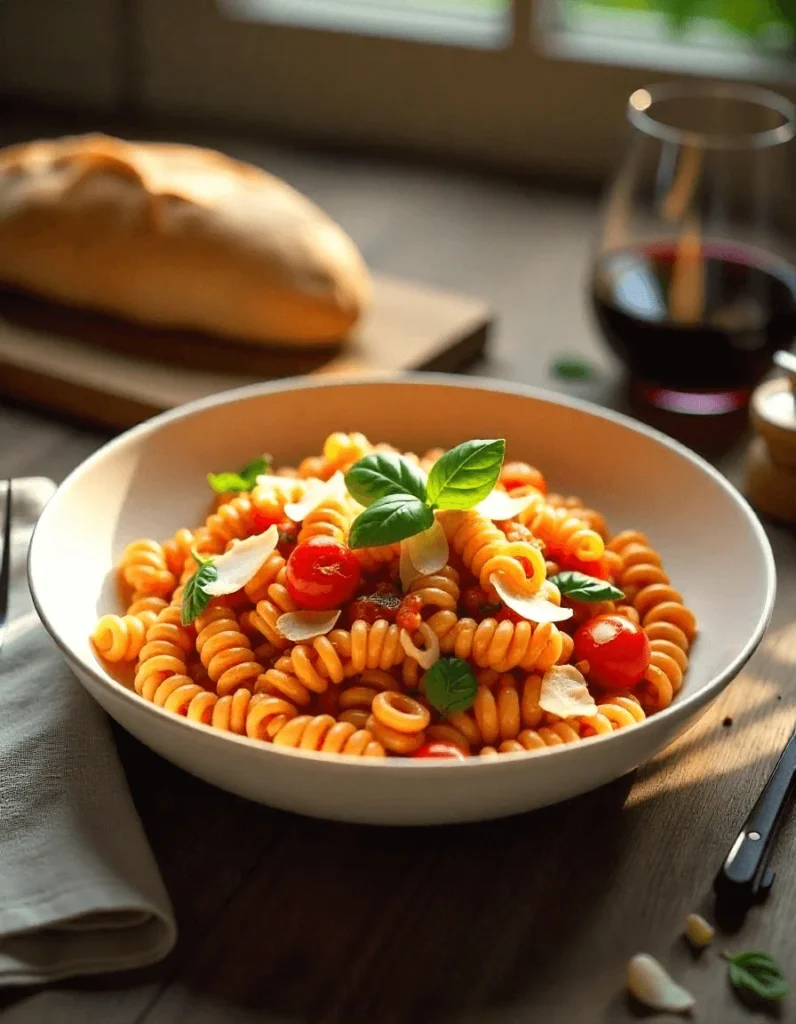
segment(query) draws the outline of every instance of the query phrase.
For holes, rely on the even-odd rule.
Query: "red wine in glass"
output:
[[[593,261],[590,295],[597,324],[604,338],[627,370],[631,409],[672,433],[683,429],[701,437],[715,428],[717,437],[727,425],[745,426],[750,393],[771,367],[774,351],[790,348],[796,333],[796,205],[792,181],[796,180],[796,109],[786,98],[756,86],[695,81],[663,84],[637,90],[629,97],[627,114],[631,129],[626,150],[611,179]]]
[[[591,294],[595,316],[607,342],[626,366],[634,380],[646,388],[649,404],[686,413],[723,413],[744,407],[753,388],[769,369],[775,350],[789,347],[796,333],[796,268],[761,251],[736,243],[698,242],[685,246],[673,240],[640,243],[599,256],[594,268]]]

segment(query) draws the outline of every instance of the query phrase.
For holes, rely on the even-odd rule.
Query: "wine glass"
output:
[[[752,390],[769,369],[777,349],[788,348],[796,330],[796,224],[792,195],[796,186],[793,158],[796,111],[790,102],[769,90],[747,85],[676,83],[637,90],[629,99],[628,116],[631,127],[630,143],[609,188],[591,279],[592,310],[605,339],[628,371],[632,407],[702,417],[745,412]]]

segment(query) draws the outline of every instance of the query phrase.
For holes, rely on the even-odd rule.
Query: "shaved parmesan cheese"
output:
[[[532,505],[539,502],[541,495],[534,493],[514,498],[505,491],[493,490],[475,509],[483,516],[494,521],[505,521],[515,517]]]
[[[598,713],[596,704],[588,689],[585,678],[573,665],[554,665],[544,675],[540,692],[539,705],[544,711],[564,719],[574,717],[593,717]]]
[[[426,650],[421,650],[415,645],[409,632],[405,629],[401,629],[400,640],[405,653],[416,661],[425,670],[429,669],[440,659],[440,645],[439,638],[427,623],[420,623],[419,631],[426,645]]]
[[[428,529],[407,539],[404,543],[410,559],[416,570],[422,575],[427,575],[437,572],[447,564],[449,553],[448,541],[442,526],[435,520],[433,525]]]
[[[400,548],[399,573],[403,592],[407,593],[413,582],[422,575],[415,567],[410,556],[406,541],[402,541]]]
[[[519,615],[532,622],[541,623],[552,623],[565,621],[571,618],[574,610],[560,607],[551,601],[537,595],[526,595],[519,592],[504,578],[499,573],[491,574],[490,582],[497,592],[500,598],[505,604]]]
[[[281,493],[293,492],[297,485],[306,482],[294,477],[288,477],[277,475],[264,474],[256,477],[256,485],[265,488],[270,487]]]
[[[302,610],[283,614],[276,621],[276,628],[282,636],[293,642],[302,642],[328,633],[333,629],[341,614],[341,610],[319,611]]]
[[[212,596],[221,596],[236,592],[252,579],[277,546],[280,535],[275,524],[263,533],[234,543],[227,552],[214,558],[213,565],[217,571],[217,578],[203,586],[204,591]]]
[[[311,481],[304,495],[300,501],[285,505],[285,515],[294,522],[302,522],[310,512],[327,499],[341,499],[346,495],[345,481],[342,472],[338,471],[327,482],[319,481]]]

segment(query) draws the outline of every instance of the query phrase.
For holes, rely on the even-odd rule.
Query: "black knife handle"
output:
[[[761,794],[743,826],[714,883],[715,892],[722,901],[747,907],[765,897],[773,882],[773,872],[767,868],[767,861],[778,824],[796,780],[796,730],[783,751]]]

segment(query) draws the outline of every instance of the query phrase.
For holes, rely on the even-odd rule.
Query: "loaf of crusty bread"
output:
[[[263,170],[207,149],[177,144],[131,143],[99,134],[27,143],[0,150],[0,282],[69,305],[99,311],[150,326],[192,329],[253,342],[284,345],[338,341],[346,337],[366,306],[370,290],[369,273],[354,243],[335,222],[299,192]]]

